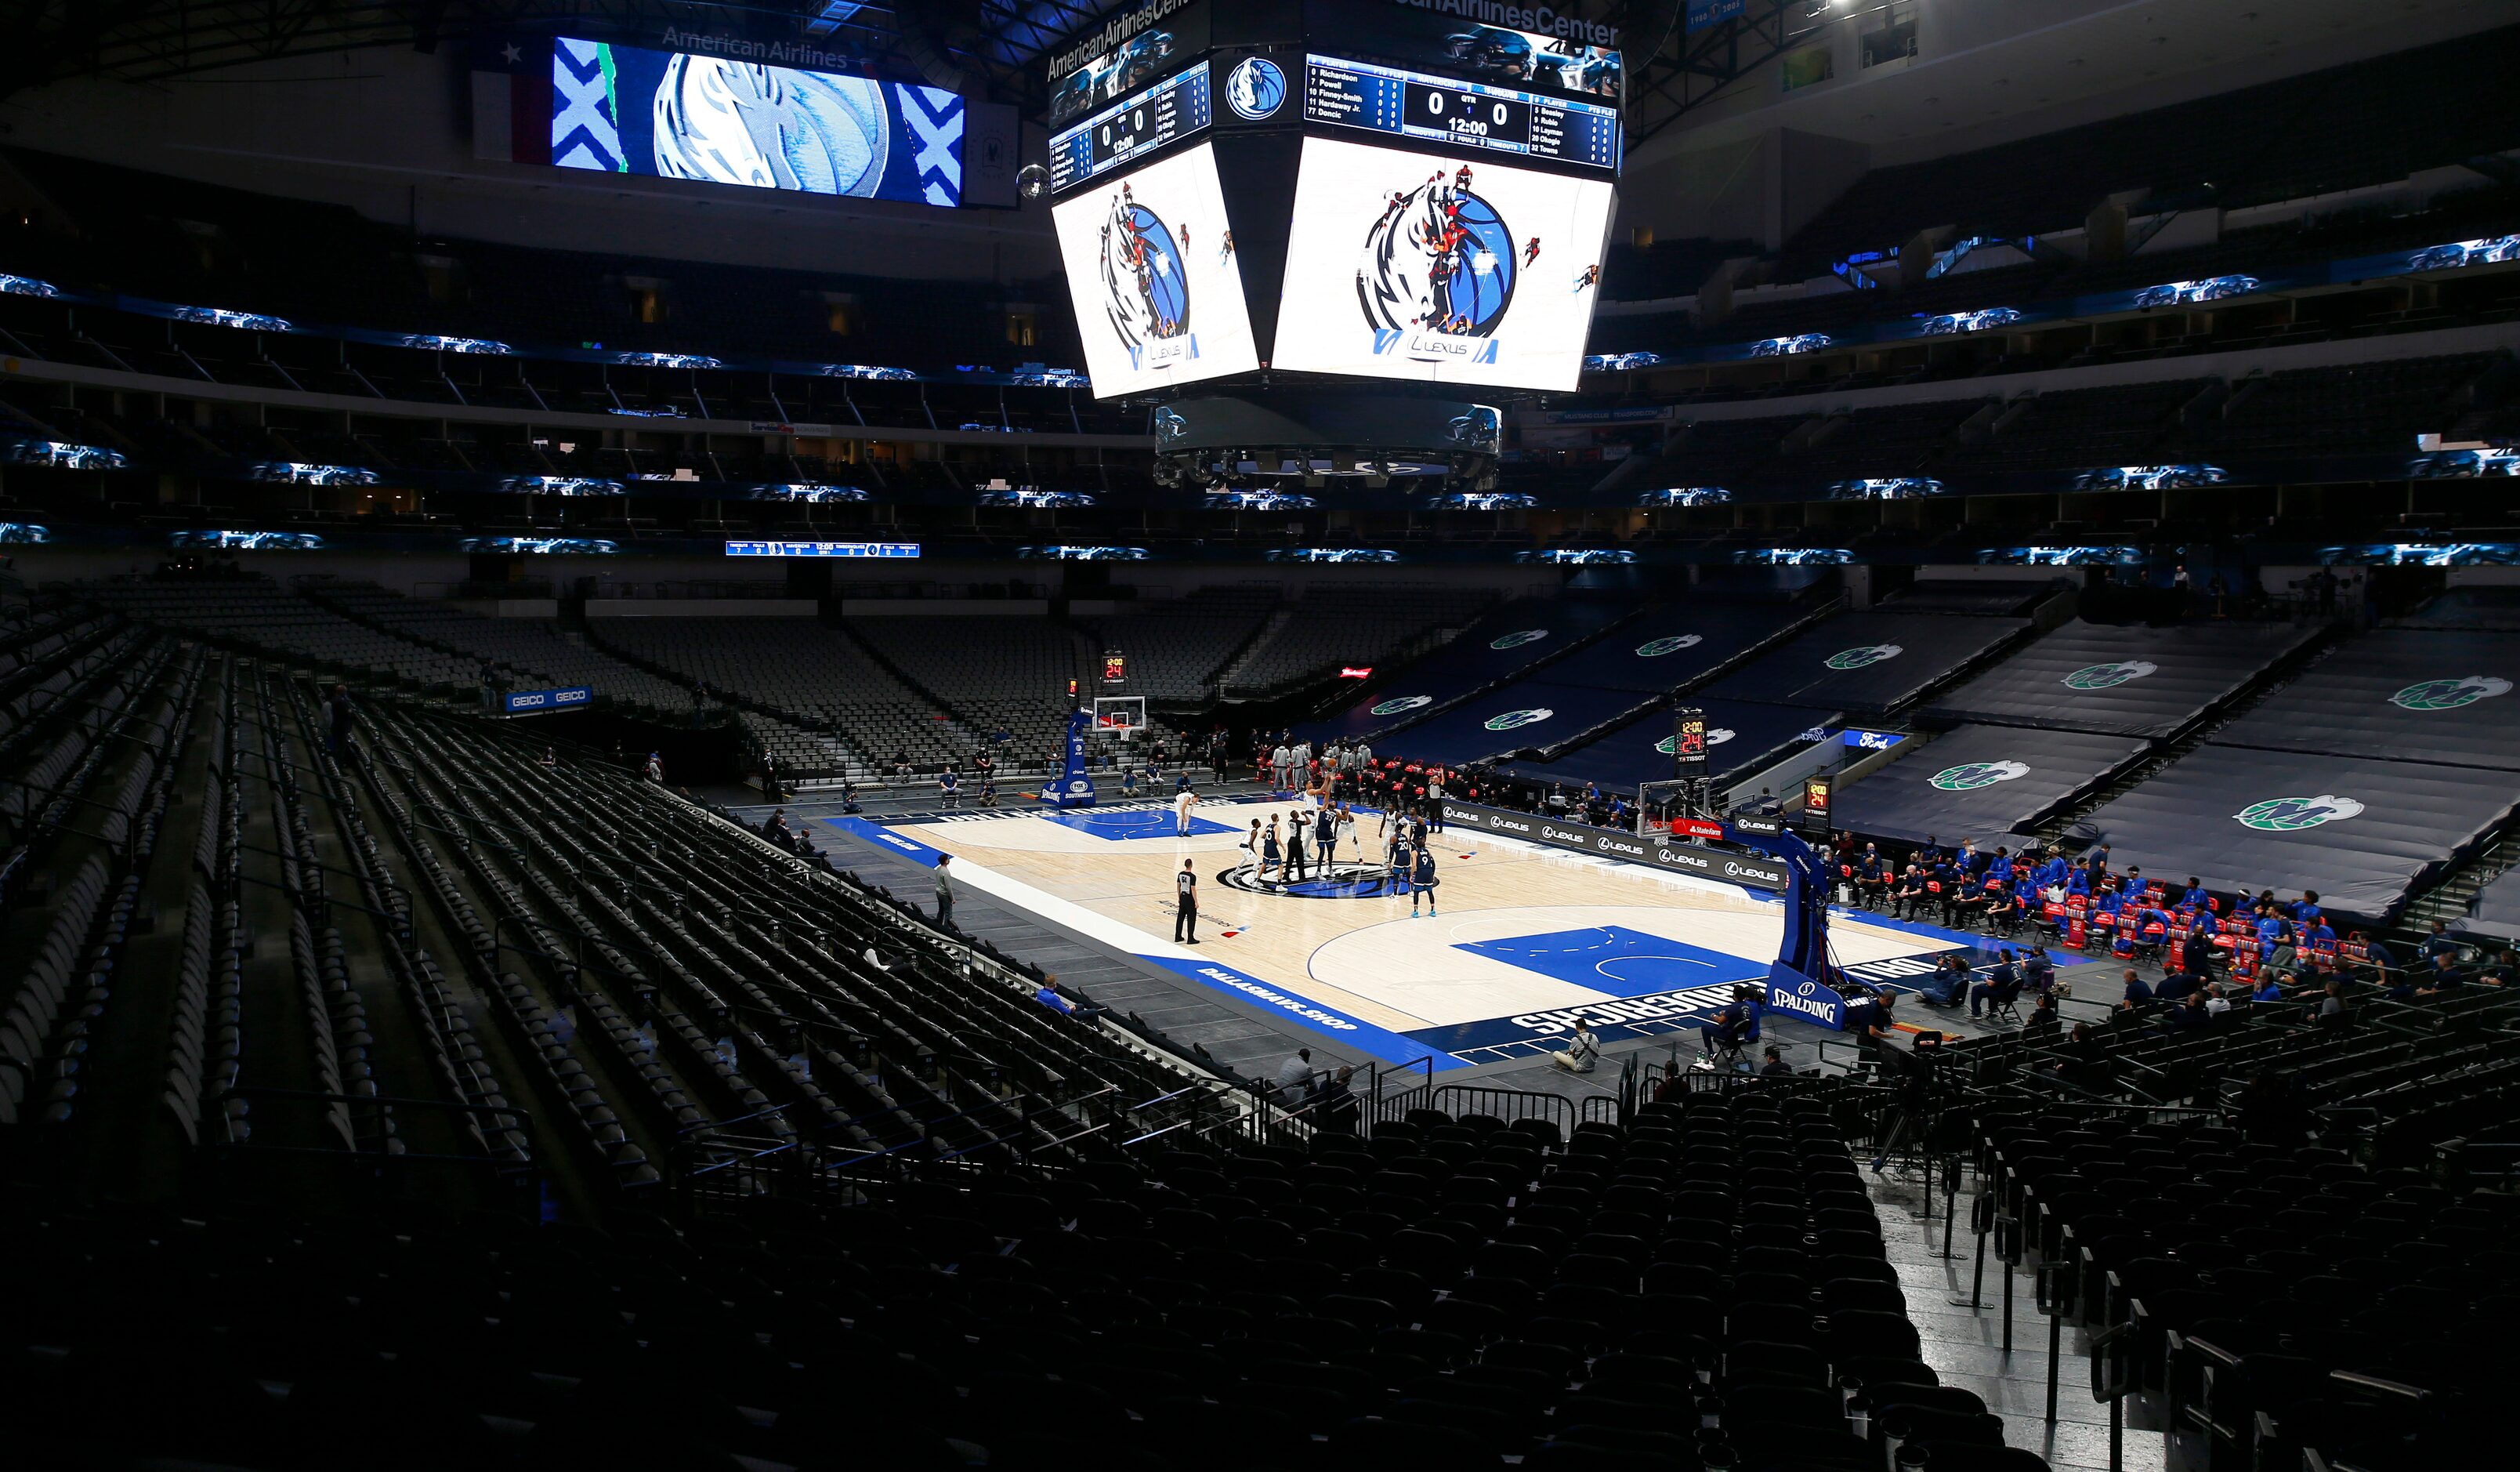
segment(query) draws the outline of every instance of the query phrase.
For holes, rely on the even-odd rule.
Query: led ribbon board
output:
[[[1205,61],[1166,78],[1142,95],[1122,101],[1053,136],[1049,163],[1055,197],[1136,159],[1206,129],[1214,119],[1209,65]]]
[[[1374,64],[1315,55],[1307,58],[1303,104],[1305,120],[1425,142],[1513,154],[1615,173],[1620,165],[1622,133],[1616,108],[1551,97],[1478,81],[1448,78]]]

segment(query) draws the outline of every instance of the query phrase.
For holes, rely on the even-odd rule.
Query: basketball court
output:
[[[1169,804],[1148,803],[1081,809],[912,814],[890,819],[814,816],[806,821],[929,866],[950,852],[957,881],[1070,935],[1277,1015],[1353,1054],[1443,1070],[1530,1061],[1558,1048],[1581,1017],[1609,1044],[1687,1032],[1727,1003],[1736,983],[1764,983],[1784,924],[1776,897],[1712,880],[1462,829],[1434,837],[1439,913],[1416,915],[1379,870],[1379,815],[1361,814],[1356,845],[1341,846],[1329,872],[1283,885],[1249,872],[1239,844],[1254,817],[1266,826],[1313,809],[1282,797],[1201,803],[1182,836]],[[1985,961],[1986,938],[1842,909],[1830,930],[1835,956],[1852,976],[1891,986],[1927,972],[1940,954],[1956,951]],[[1173,943],[1175,875],[1186,859],[1199,876],[1198,945]]]

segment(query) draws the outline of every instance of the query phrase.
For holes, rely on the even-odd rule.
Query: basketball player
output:
[[[1386,894],[1395,897],[1409,891],[1415,867],[1415,856],[1405,839],[1399,839],[1390,850],[1388,880]]]
[[[1410,877],[1413,919],[1418,913],[1418,902],[1420,896],[1425,897],[1428,917],[1432,917],[1436,912],[1434,892],[1437,885],[1435,860],[1431,851],[1421,846],[1417,850]]]
[[[1325,798],[1315,818],[1315,852],[1326,877],[1336,851],[1337,837],[1336,812]]]
[[[1260,839],[1260,859],[1258,870],[1260,880],[1265,883],[1276,874],[1280,863],[1281,848],[1276,819],[1273,815]]]
[[[1361,863],[1362,859],[1361,842],[1357,821],[1354,812],[1343,803],[1338,809],[1337,820],[1338,840],[1352,851]]]
[[[1260,820],[1255,817],[1250,822],[1249,828],[1238,845],[1243,857],[1241,866],[1246,873],[1255,871],[1259,861],[1261,845]]]
[[[1535,235],[1529,239],[1524,249],[1523,264],[1527,268],[1535,262],[1541,251],[1541,239]]]
[[[1191,860],[1186,858],[1176,876],[1177,906],[1176,910],[1175,941],[1180,943],[1196,945],[1195,927],[1197,917],[1196,877]]]
[[[1192,831],[1192,811],[1198,800],[1194,792],[1186,787],[1176,797],[1173,804],[1176,814],[1178,837],[1189,837]]]

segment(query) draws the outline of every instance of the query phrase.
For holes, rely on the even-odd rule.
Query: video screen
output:
[[[1256,369],[1258,357],[1211,145],[1202,145],[1088,187],[1054,207],[1053,216],[1095,395],[1104,397]]]
[[[1313,137],[1304,141],[1273,366],[1281,369],[1541,390],[1571,390],[1579,377],[1615,189],[1611,183]]]
[[[554,42],[551,162],[562,167],[849,197],[959,206],[963,189],[965,103],[956,93],[912,84],[562,37]]]

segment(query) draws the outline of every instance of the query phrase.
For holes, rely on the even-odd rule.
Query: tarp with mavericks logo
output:
[[[1577,687],[1537,678],[1516,682],[1495,692],[1465,702],[1415,727],[1376,742],[1377,756],[1404,756],[1412,759],[1459,764],[1508,753],[1561,744],[1619,715],[1641,702],[1639,692]]]
[[[1376,689],[1331,718],[1300,727],[1297,734],[1316,741],[1381,732],[1415,719],[1571,647],[1627,614],[1632,605],[1581,601],[1520,600],[1492,611],[1438,651],[1377,685]]]
[[[2175,733],[2236,691],[2259,671],[2316,636],[2314,628],[2288,623],[2195,623],[2166,627],[2097,624],[2076,620],[2055,629],[1936,701],[1925,714],[1937,720],[1988,722],[2160,738]]]
[[[2216,736],[2220,744],[2520,770],[2520,634],[2459,630],[2386,629],[2355,637]]]
[[[1669,780],[1674,774],[1672,712],[1660,706],[1550,762],[1508,761],[1503,766],[1517,776],[1575,787],[1593,781],[1632,798],[1641,782]],[[1837,730],[1837,713],[1757,703],[1710,700],[1698,703],[1708,725],[1708,775],[1720,783],[1744,778],[1809,739],[1822,739]]]
[[[1708,697],[1780,703],[1853,713],[1880,712],[1903,704],[2030,627],[2027,620],[2012,618],[1865,612],[1838,615],[1708,686]]]
[[[1694,680],[1787,627],[1803,611],[1778,606],[1679,603],[1656,605],[1604,637],[1547,668],[1546,677],[1560,684],[1663,693]]]
[[[2137,866],[2177,881],[2195,874],[2217,894],[2272,888],[2282,895],[2317,889],[2328,909],[2369,921],[2394,913],[2425,875],[2470,848],[2520,805],[2520,772],[2247,749],[2217,744],[2204,747],[2098,809],[2087,822],[2110,848],[2114,867]]]
[[[1947,845],[1974,839],[1984,848],[2021,845],[2022,835],[2043,818],[2146,750],[2149,742],[2130,736],[1972,724],[1960,726],[1857,781],[1841,786],[1835,797],[1835,825],[1870,838],[1913,844],[1932,836]]]

